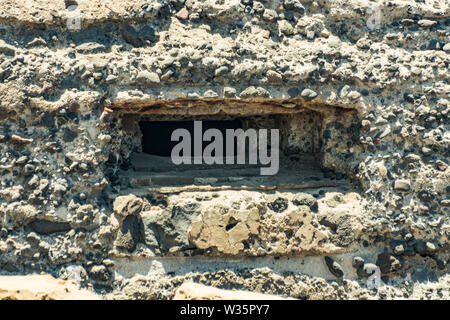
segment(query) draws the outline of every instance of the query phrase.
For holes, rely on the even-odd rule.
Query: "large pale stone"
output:
[[[203,212],[199,220],[192,223],[189,233],[189,239],[197,248],[205,250],[210,249],[216,254],[235,255],[266,255],[305,254],[317,252],[334,252],[337,248],[329,242],[329,234],[324,226],[320,225],[316,216],[305,206],[283,213],[267,212],[263,214],[256,208],[245,210],[236,210],[223,207],[213,207]]]
[[[59,279],[56,279],[49,275],[27,275],[25,276],[0,276],[0,300],[98,300],[101,298],[90,291],[80,289],[72,282]]]
[[[178,288],[175,294],[174,300],[281,300],[286,298],[281,297],[273,295],[244,291],[232,290],[228,290],[220,289],[199,284],[191,282],[186,282]]]
[[[141,211],[143,203],[142,199],[139,198],[132,194],[129,195],[117,197],[114,201],[113,207],[114,211],[117,215],[125,217],[129,215],[133,215],[137,214]]]

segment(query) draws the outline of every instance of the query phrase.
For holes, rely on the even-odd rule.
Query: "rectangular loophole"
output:
[[[220,114],[188,117],[190,116],[145,115],[138,117],[123,118],[128,128],[127,132],[129,140],[140,144],[133,147],[137,151],[131,155],[129,170],[122,173],[122,181],[131,187],[160,186],[186,186],[191,185],[236,186],[257,187],[275,185],[297,185],[303,183],[316,182],[322,179],[323,175],[317,163],[317,155],[319,154],[322,117],[320,113],[307,110],[298,113],[243,116],[225,115]],[[279,129],[279,171],[274,175],[261,175],[261,168],[271,166],[261,163],[259,153],[257,163],[251,163],[249,155],[250,148],[249,139],[245,139],[245,164],[238,163],[236,156],[233,164],[226,163],[225,157],[229,156],[226,151],[227,129],[247,131],[254,128],[258,133],[260,129],[267,129],[268,137],[267,142],[268,156],[272,151],[270,143],[271,129]],[[201,121],[202,152],[212,141],[203,141],[203,134],[209,129],[216,129],[220,131],[224,140],[223,148],[224,164],[218,164],[194,163],[194,121]],[[178,129],[184,129],[189,132],[191,140],[191,156],[192,162],[188,163],[175,164],[171,157],[172,149],[181,141],[171,141],[172,133]],[[237,138],[234,142],[234,155],[238,155]]]

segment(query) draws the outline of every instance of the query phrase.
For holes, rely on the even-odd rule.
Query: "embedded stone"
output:
[[[116,238],[115,242],[115,246],[121,249],[125,250],[129,252],[133,252],[136,248],[137,244],[144,241],[144,228],[143,224],[141,220],[135,216],[129,215],[124,220],[121,225]]]
[[[270,96],[269,92],[265,89],[261,87],[257,87],[251,86],[242,91],[239,97],[244,98],[264,97],[266,97],[266,98]]]
[[[187,20],[189,17],[189,13],[187,9],[185,8],[187,7],[183,7],[180,11],[177,12],[175,16],[179,19],[182,20]]]
[[[378,266],[374,264],[370,263],[364,263],[364,264],[358,267],[357,270],[357,275],[360,277],[365,278],[371,276],[378,268]]]
[[[312,210],[310,211],[317,212],[318,210],[318,206],[317,199],[311,195],[306,193],[297,193],[292,200],[292,203],[297,206],[299,206],[303,205],[307,206]]]
[[[20,136],[13,134],[10,139],[11,139],[11,143],[15,145],[25,145],[33,143],[34,140],[30,138],[24,138]]]
[[[269,208],[270,209],[275,212],[280,213],[286,210],[288,206],[288,200],[284,198],[275,196],[268,199],[268,201],[267,205]]]
[[[354,268],[358,268],[362,266],[364,263],[364,259],[360,257],[357,256],[352,259],[352,265]]]
[[[93,42],[86,42],[88,43],[84,43],[76,47],[76,51],[79,53],[84,54],[93,54],[97,53],[104,52],[106,51],[106,47],[103,45],[99,43]]]
[[[136,78],[136,81],[143,84],[155,85],[160,83],[160,79],[157,73],[153,72],[146,71],[142,71],[140,72],[139,72]]]
[[[16,51],[15,47],[12,46],[6,43],[4,40],[0,39],[0,54],[3,54],[7,56],[14,56]]]
[[[402,268],[402,264],[395,256],[388,253],[388,252],[384,252],[380,254],[377,257],[376,265],[380,267],[381,273],[386,274],[400,270]]]

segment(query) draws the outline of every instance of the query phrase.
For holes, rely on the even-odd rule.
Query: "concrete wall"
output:
[[[72,277],[110,297],[170,298],[185,279],[226,288],[235,288],[302,298],[325,298],[448,297],[449,177],[449,111],[450,13],[448,1],[392,1],[379,4],[380,20],[375,29],[369,28],[375,2],[330,0],[238,1],[93,1],[78,0],[80,30],[67,28],[68,11],[64,1],[35,0],[18,3],[0,0],[0,273],[47,272],[62,278]],[[321,165],[338,187],[285,191],[204,191],[129,196],[117,177],[118,168],[127,169],[127,160],[140,138],[129,134],[137,122],[123,114],[202,114],[226,110],[240,114],[261,114],[268,110],[287,110],[294,108],[320,113]],[[377,291],[367,290],[364,267],[355,256],[381,267],[384,286]],[[183,268],[165,267],[173,261],[186,261]],[[228,256],[239,262],[234,266],[224,262]],[[332,254],[339,267],[323,258]],[[211,259],[207,269],[201,267],[206,256]],[[226,230],[230,220],[235,227]]]

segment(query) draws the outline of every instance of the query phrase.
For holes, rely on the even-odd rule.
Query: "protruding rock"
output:
[[[419,26],[424,28],[428,28],[433,26],[437,24],[437,21],[430,20],[426,19],[421,19],[423,20],[419,20],[418,23]]]
[[[361,94],[358,92],[356,91],[352,91],[348,93],[347,97],[351,100],[358,100],[360,98]]]
[[[358,276],[363,278],[371,276],[378,268],[379,267],[374,264],[370,263],[364,263],[364,264],[358,267],[357,272]]]
[[[179,19],[182,20],[187,20],[189,17],[189,13],[187,9],[185,8],[187,7],[183,7],[180,11],[177,12],[175,16]]]
[[[108,269],[103,265],[94,265],[89,271],[88,273],[90,278],[95,281],[100,283],[109,281],[111,279],[111,275]]]
[[[15,47],[12,46],[8,44],[3,40],[0,39],[0,54],[3,54],[9,56],[14,56],[15,54]]]
[[[286,210],[288,206],[288,200],[284,198],[275,196],[271,197],[269,197],[267,205],[271,210],[276,212],[279,213],[280,213]]]
[[[264,31],[260,31],[262,32],[260,33],[263,38],[268,39],[269,39],[271,34],[269,30],[262,30]]]
[[[76,47],[76,51],[79,53],[84,54],[91,54],[103,52],[107,49],[106,48],[104,45],[94,42],[86,42],[88,43],[84,43]]]
[[[377,258],[376,265],[379,266],[382,273],[386,274],[397,271],[402,268],[402,263],[394,256],[393,255],[388,253],[389,252],[384,252],[380,254],[379,254]]]
[[[145,41],[149,41],[154,42],[156,39],[156,37],[154,29],[149,26],[144,27],[143,29],[139,31],[135,30],[132,26],[126,26],[122,29],[121,33],[124,40],[135,47],[142,47],[145,43]]]
[[[140,242],[144,242],[144,226],[141,219],[135,216],[126,216],[118,232],[117,237],[115,242],[115,246],[121,249],[125,250],[129,252],[133,252],[136,248],[137,244]]]
[[[82,300],[100,300],[99,296],[89,291],[79,289],[75,284],[71,282],[53,278],[51,275],[28,275],[24,276],[0,276],[0,300]]]
[[[36,37],[26,45],[26,48],[40,47],[44,46],[43,47],[47,46],[47,45],[46,41],[42,38],[40,37]]]
[[[157,73],[153,72],[146,71],[143,71],[139,72],[136,78],[136,81],[143,84],[151,85],[155,85],[160,83],[160,79]]]
[[[390,246],[394,253],[398,255],[402,255],[404,253],[406,244],[405,243],[403,240],[391,240],[390,242]]]
[[[242,91],[239,97],[244,98],[264,97],[266,98],[270,96],[269,92],[265,89],[261,87],[257,87],[251,86]]]
[[[408,180],[398,179],[400,180],[396,180],[394,184],[394,190],[399,191],[409,191],[410,189],[410,182]]]
[[[352,261],[352,265],[354,268],[358,268],[362,266],[364,263],[364,259],[360,257],[356,256],[357,257],[354,257]]]
[[[279,20],[278,23],[278,28],[280,35],[284,35],[283,34],[287,36],[295,34],[294,33],[294,27],[286,20]]]
[[[0,121],[8,119],[9,115],[7,110],[5,109],[7,108],[0,107]]]
[[[297,12],[300,14],[304,14],[305,9],[299,0],[284,0],[283,3],[283,7],[287,10],[292,10]]]
[[[415,250],[418,254],[423,256],[426,255],[426,246],[424,241],[419,240],[417,241],[416,241],[414,246]]]
[[[236,92],[237,92],[235,88],[229,87],[224,87],[223,92],[224,97],[227,98],[235,98],[236,96]]]
[[[113,208],[114,208],[114,212],[118,215],[124,217],[131,215],[137,215],[141,210],[143,205],[143,201],[139,198],[132,194],[129,195],[117,197],[114,201]]]
[[[443,46],[443,50],[448,53],[450,53],[450,43],[448,43]]]
[[[301,93],[299,89],[294,87],[295,88],[291,88],[287,90],[288,93],[291,98],[295,98],[298,97]]]
[[[305,193],[297,193],[292,200],[292,203],[297,206],[299,206],[303,205],[307,206],[312,210],[310,211],[317,212],[318,210],[318,206],[317,199],[312,196],[312,195]]]
[[[272,70],[268,70],[266,74],[267,79],[271,82],[273,82],[277,83],[282,82],[282,76],[277,72]]]
[[[276,11],[271,9],[265,9],[263,15],[263,19],[267,21],[271,22],[275,21],[278,17],[278,15]]]
[[[228,290],[220,289],[190,282],[186,282],[177,289],[175,293],[174,300],[280,300],[285,298],[280,297],[272,295],[258,293],[245,291],[232,290]]]
[[[215,91],[211,90],[208,90],[202,95],[206,98],[217,98],[218,96],[218,95]]]
[[[28,224],[28,227],[32,230],[40,234],[51,234],[55,233],[66,232],[70,230],[71,228],[70,224],[66,222],[55,221],[51,221],[40,219],[36,219]]]

